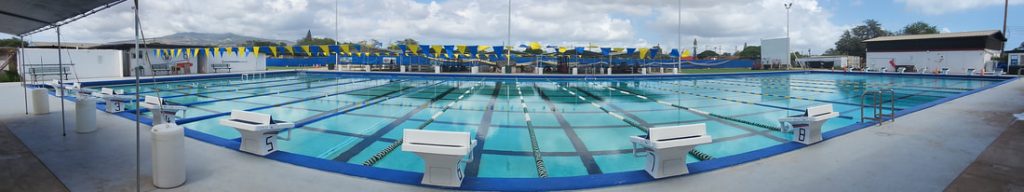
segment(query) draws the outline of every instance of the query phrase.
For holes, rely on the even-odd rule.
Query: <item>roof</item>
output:
[[[971,37],[982,37],[995,36],[995,38],[999,40],[1006,41],[1006,39],[1002,32],[998,30],[986,30],[984,31],[961,32],[951,33],[928,34],[914,35],[884,36],[870,39],[863,41],[864,43],[873,42],[894,41],[913,40],[936,39],[960,38]]]
[[[2,0],[0,5],[0,32],[15,35],[23,35],[37,32],[68,23],[83,17],[115,5],[126,0]]]
[[[1005,51],[1005,53],[1024,53],[1024,49],[1018,49],[1020,50],[1015,50]]]
[[[86,43],[66,42],[61,42],[59,47],[66,48],[91,48],[99,45],[101,44],[95,43]],[[35,48],[53,48],[57,47],[57,42],[30,42],[28,46],[28,47]]]

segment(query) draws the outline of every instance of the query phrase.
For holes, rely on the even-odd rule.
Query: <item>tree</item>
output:
[[[16,38],[11,37],[13,38],[5,39],[0,39],[0,47],[16,47],[27,46],[27,43]]]
[[[410,38],[406,38],[406,39],[393,42],[392,44],[388,46],[388,49],[395,50],[399,50],[398,45],[419,45],[418,41],[417,41],[414,39]]]
[[[707,50],[702,52],[697,55],[698,58],[708,58],[715,57],[719,56],[719,54],[711,50]]]
[[[297,42],[298,45],[333,45],[337,42],[333,39],[329,38],[314,38],[316,37],[309,39],[302,39]]]
[[[903,35],[907,35],[928,34],[936,34],[940,33],[936,26],[932,25],[929,24],[924,22],[919,21],[905,26],[903,29],[900,33]]]
[[[738,53],[737,54],[738,57],[745,59],[760,59],[761,55],[761,50],[760,46],[748,46]]]
[[[865,57],[866,55],[866,47],[862,42],[865,40],[882,36],[890,36],[892,33],[883,29],[878,21],[869,19],[865,21],[864,25],[857,26],[844,32],[840,39],[835,43],[835,47],[830,54],[847,55]]]
[[[300,39],[295,43],[298,45],[335,45],[336,43],[337,42],[333,39],[329,38],[321,38],[313,37],[311,33],[311,31],[307,31],[307,33],[305,37],[301,39]]]
[[[1019,47],[1014,50],[1024,50],[1024,42],[1022,42]]]

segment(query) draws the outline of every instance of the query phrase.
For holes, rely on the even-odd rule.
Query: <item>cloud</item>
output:
[[[982,7],[999,5],[1000,7],[1005,3],[1004,1],[988,0],[896,0],[897,2],[901,2],[905,4],[908,10],[918,10],[926,14],[934,15],[938,15],[953,12],[963,11]],[[1024,0],[1009,0],[1010,5],[1024,4]]]
[[[335,37],[335,22],[339,24],[338,30],[341,41],[354,41],[376,39],[389,42],[412,37],[426,44],[471,44],[500,45],[506,41],[508,22],[508,0],[445,0],[441,1],[387,0],[362,1],[342,0],[337,8],[340,19],[335,21],[335,0],[272,0],[260,1],[226,0],[215,1],[181,0],[176,1],[142,1],[141,16],[146,37],[162,36],[180,32],[232,33],[271,39],[295,40],[304,36],[307,30],[320,37]],[[701,48],[714,47],[730,52],[745,42],[756,46],[760,39],[785,36],[786,13],[782,4],[790,0],[685,0],[682,7],[682,33],[677,33],[679,10],[677,1],[666,0],[646,1],[595,0],[514,0],[512,6],[512,45],[533,41],[562,46],[580,46],[590,44],[619,47],[660,45],[670,48],[677,47],[679,34],[683,37],[684,47],[690,47],[694,38],[700,39]],[[792,34],[794,50],[823,50],[832,46],[844,28],[828,21],[832,16],[814,0],[797,0],[792,10]],[[124,3],[63,27],[62,31],[66,41],[83,42],[105,42],[130,39],[134,36],[130,3]],[[53,32],[44,32],[32,37],[36,40],[49,41],[55,40]]]

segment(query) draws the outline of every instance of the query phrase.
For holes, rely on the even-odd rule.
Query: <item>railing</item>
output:
[[[895,120],[895,110],[896,112],[895,103],[896,101],[895,96],[895,92],[890,88],[886,89],[866,90],[861,96],[861,120],[862,124],[866,120],[871,120],[878,123],[880,125],[887,120],[894,122]],[[870,117],[864,110],[869,107],[872,107]],[[883,104],[889,103],[888,108]],[[885,99],[888,93],[888,100]],[[888,109],[888,113],[884,112]],[[888,119],[884,118],[888,115]],[[869,104],[869,99],[871,100]]]

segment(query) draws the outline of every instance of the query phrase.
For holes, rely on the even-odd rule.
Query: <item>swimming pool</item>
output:
[[[1006,82],[1008,78],[916,75],[895,75],[817,72],[787,72],[711,75],[575,77],[571,76],[493,76],[312,72],[289,72],[268,73],[265,77],[242,79],[237,75],[223,75],[192,79],[160,79],[143,85],[140,94],[163,97],[169,102],[190,107],[185,113],[179,113],[178,123],[185,126],[190,137],[237,150],[240,135],[234,129],[217,124],[234,108],[274,115],[275,119],[296,122],[298,128],[279,133],[279,151],[266,157],[302,166],[401,183],[417,184],[423,168],[422,160],[414,154],[392,149],[401,137],[402,129],[469,131],[478,141],[472,162],[465,165],[467,179],[462,189],[493,190],[540,190],[571,189],[640,182],[652,180],[642,171],[645,159],[633,156],[628,136],[643,135],[648,128],[705,122],[715,142],[696,147],[703,155],[686,158],[693,174],[750,161],[802,147],[790,141],[792,135],[778,132],[778,118],[804,113],[805,107],[831,103],[841,115],[824,125],[825,138],[829,138],[874,124],[870,122],[861,123],[862,92],[874,89],[893,89],[898,116]],[[126,81],[86,82],[86,87],[123,89],[130,94],[136,89]],[[118,113],[133,118],[133,111]],[[143,121],[148,123],[149,112],[144,112]]]

